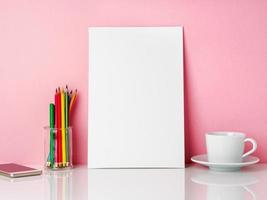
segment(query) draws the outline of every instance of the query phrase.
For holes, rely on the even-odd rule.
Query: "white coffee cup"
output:
[[[218,131],[214,132],[208,132],[206,135],[206,142],[208,158],[209,162],[216,163],[238,163],[242,162],[242,159],[253,153],[257,148],[257,144],[255,140],[250,138],[246,138],[245,134],[240,132]],[[245,153],[244,152],[244,145],[247,141],[252,143],[252,149]]]

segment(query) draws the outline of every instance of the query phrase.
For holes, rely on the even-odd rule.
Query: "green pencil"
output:
[[[49,152],[50,156],[49,155],[50,159],[51,166],[55,165],[54,164],[54,150],[55,146],[54,142],[54,138],[53,133],[54,135],[55,118],[55,105],[52,103],[50,103],[50,154]]]
[[[66,161],[68,166],[69,162],[69,149],[70,151],[69,146],[69,128],[68,130],[69,124],[69,95],[68,88],[66,85],[65,100],[65,117],[66,133]]]

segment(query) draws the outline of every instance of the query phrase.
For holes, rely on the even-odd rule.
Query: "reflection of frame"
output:
[[[89,123],[88,144],[88,166],[91,168],[150,168],[173,167],[184,167],[184,133],[183,88],[183,50],[182,27],[150,27],[106,28],[89,28]]]

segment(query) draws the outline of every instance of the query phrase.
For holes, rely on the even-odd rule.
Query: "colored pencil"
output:
[[[51,166],[55,165],[54,164],[54,135],[53,137],[54,132],[52,131],[54,131],[55,121],[55,106],[52,102],[50,105],[50,150],[49,152],[50,156],[50,160],[49,158]]]
[[[65,107],[66,123],[66,163],[68,166],[69,162],[69,128],[68,130],[69,126],[69,97],[68,86],[66,86],[65,101]]]
[[[61,96],[61,117],[62,125],[61,123],[62,131],[62,158],[63,166],[65,166],[66,162],[66,139],[65,135],[66,135],[65,129],[66,131],[65,120],[65,92],[63,88],[62,87]]]
[[[70,115],[70,106],[72,95],[73,97],[72,91],[72,89],[69,94],[69,102],[67,103],[69,103],[68,107],[69,113]],[[70,122],[70,118],[69,121],[69,126],[71,126]]]
[[[69,93],[68,98],[68,102],[70,106],[71,94],[72,96],[72,89]]]
[[[58,151],[59,143],[59,136],[58,138],[59,133],[58,135],[59,129],[58,131],[59,125],[59,116],[58,114],[59,110],[58,112],[59,107],[58,96],[58,91],[56,88],[55,101],[55,118],[56,116],[55,124],[56,130],[55,128],[56,133],[55,131],[56,135],[56,151],[55,156],[56,154],[55,158],[56,156],[55,162],[56,160],[56,166],[59,162],[59,155]]]
[[[77,88],[74,92],[69,90],[68,86],[66,84],[66,88],[60,87],[56,88],[54,99],[55,103],[51,103],[49,106],[50,120],[50,132],[49,151],[47,161],[47,166],[52,168],[56,168],[67,167],[72,164],[71,161],[71,146],[69,126],[70,126],[70,114],[73,109],[77,96]]]
[[[61,123],[62,125],[61,114],[61,92],[59,87],[57,98],[58,100],[58,127],[57,126],[58,130],[57,134],[58,142],[58,164],[61,165],[62,163],[62,128]]]
[[[76,99],[77,93],[77,89],[76,89],[71,98],[69,111],[71,114],[71,112],[73,108],[74,103]]]
[[[53,130],[54,146],[54,160],[56,164],[57,162],[57,158],[58,160],[57,155],[57,144],[58,146],[57,141],[57,137],[56,139],[57,134],[55,133],[57,133],[57,129],[55,129]],[[57,90],[56,88],[55,97],[54,95],[55,107],[55,128],[59,127],[57,126],[58,122],[58,116],[57,112],[58,114],[57,109],[58,109],[57,100]]]

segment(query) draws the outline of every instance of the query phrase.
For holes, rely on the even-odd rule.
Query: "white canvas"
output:
[[[183,79],[183,44],[182,27],[100,27],[96,28],[89,28],[89,84],[88,151],[88,167],[93,168],[171,168],[184,167],[184,112]]]

